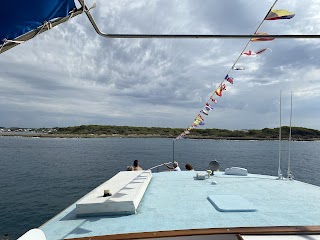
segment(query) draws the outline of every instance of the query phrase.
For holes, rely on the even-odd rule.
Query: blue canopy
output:
[[[45,22],[55,18],[63,17],[67,16],[72,9],[76,8],[74,0],[4,0],[1,2],[0,13],[0,43],[5,38],[11,40],[32,30],[40,26]]]

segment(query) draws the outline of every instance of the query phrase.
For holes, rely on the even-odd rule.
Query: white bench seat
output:
[[[76,203],[76,210],[77,216],[89,216],[108,215],[131,214],[135,214],[141,200],[147,188],[152,177],[151,171],[122,171],[109,180],[102,184],[98,187],[89,193],[81,199]],[[109,190],[112,195],[107,197],[103,197],[104,193],[104,190]]]

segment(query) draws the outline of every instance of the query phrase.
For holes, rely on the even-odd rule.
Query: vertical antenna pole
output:
[[[282,125],[281,120],[281,110],[282,112],[281,105],[281,100],[282,90],[280,90],[280,119],[279,134],[279,156],[278,171],[278,179],[283,179],[281,169],[281,123]]]
[[[175,139],[173,139],[173,158],[172,162],[176,161],[175,160]]]
[[[291,167],[291,144],[292,128],[292,91],[291,94],[291,102],[290,119],[290,124],[289,141],[289,152],[288,163],[288,167],[287,176],[289,180],[290,180],[294,179],[292,178]]]

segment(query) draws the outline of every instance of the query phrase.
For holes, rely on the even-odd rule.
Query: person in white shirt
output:
[[[170,166],[164,163],[165,166],[169,169],[175,171],[181,171],[180,166],[179,168],[178,162],[174,161],[173,164],[173,166]]]

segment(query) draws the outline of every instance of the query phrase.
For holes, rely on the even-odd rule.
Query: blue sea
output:
[[[270,175],[277,175],[278,167],[278,157],[279,141],[244,141],[212,140],[181,140],[175,141],[173,154],[173,139],[141,138],[38,138],[20,137],[0,137],[0,207],[1,211],[0,218],[0,240],[5,234],[9,234],[10,239],[15,239],[30,229],[38,227],[96,187],[120,171],[126,169],[127,165],[131,165],[134,159],[138,159],[142,167],[146,169],[165,162],[170,162],[173,158],[178,161],[182,170],[187,162],[192,164],[196,170],[206,170],[210,161],[217,160],[220,164],[220,170],[234,166],[246,167],[250,173],[254,173]],[[320,180],[319,176],[320,170],[320,142],[291,142],[291,161],[292,171],[295,179],[320,186]],[[287,173],[288,157],[288,141],[282,141],[281,146],[282,163],[281,168],[283,173]],[[165,167],[158,170],[165,170]]]

